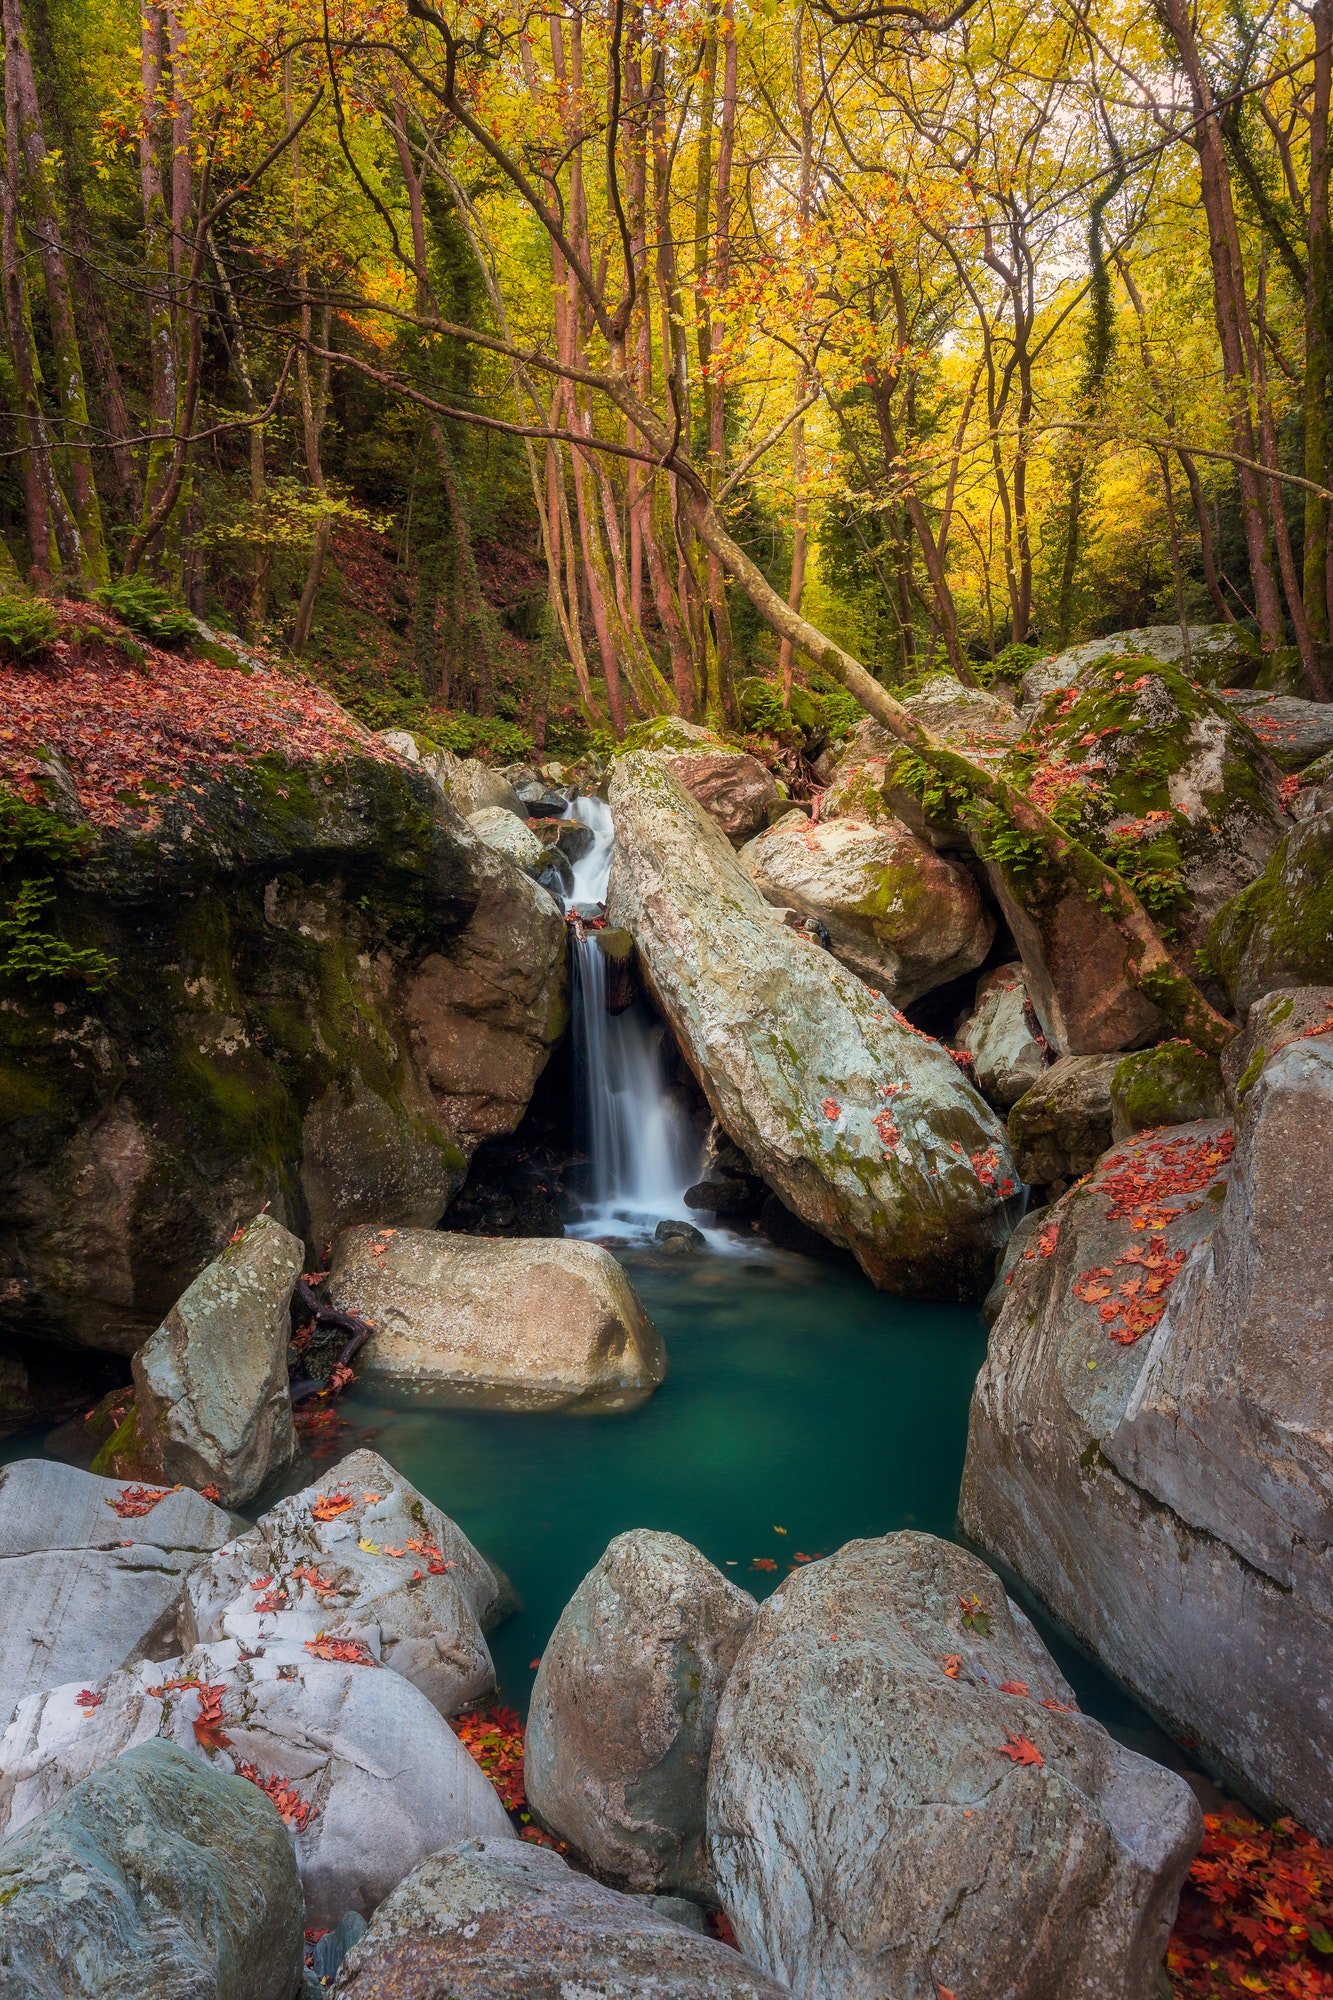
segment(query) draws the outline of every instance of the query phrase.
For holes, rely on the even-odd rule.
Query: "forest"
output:
[[[176,605],[295,656],[374,726],[414,725],[454,750],[565,756],[659,713],[780,732],[794,677],[832,699],[841,653],[892,689],[941,667],[976,685],[1072,642],[1128,626],[1181,625],[1215,622],[1247,635],[1262,685],[1325,697],[1330,677],[1330,8],[965,0],[938,16],[902,0],[826,5],[774,0],[442,11],[429,0],[275,8],[229,0],[131,8],[121,0],[5,0],[4,403],[0,557],[14,589]]]

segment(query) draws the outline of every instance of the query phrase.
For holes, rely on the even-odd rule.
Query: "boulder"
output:
[[[1179,625],[1134,629],[1081,643],[1054,656],[1037,661],[1022,677],[1021,696],[1024,707],[1036,706],[1050,693],[1070,686],[1085,668],[1104,658],[1142,658],[1183,669],[1184,649]],[[1188,627],[1191,654],[1190,677],[1202,685],[1218,688],[1242,685],[1257,673],[1259,661],[1253,640],[1236,626],[1221,625]]]
[[[850,970],[881,990],[894,1005],[903,1006],[976,966],[986,957],[995,927],[967,870],[939,856],[899,821],[889,818],[874,824],[846,816],[812,826],[800,815],[789,815],[745,845],[739,857],[762,894],[772,904],[821,921],[828,931],[830,951]]]
[[[813,2000],[871,2000],[944,1991],[1032,2000],[1150,2000],[1182,1882],[1203,1830],[1201,1814],[1185,1781],[1115,1742],[1101,1725],[1082,1714],[1049,1653],[988,1568],[958,1546],[906,1531],[852,1544],[790,1576],[760,1609],[722,1697],[709,1776],[708,1824],[716,1887],[742,1949],[770,1974]]]
[[[1215,914],[1261,871],[1287,826],[1278,799],[1276,769],[1249,729],[1228,706],[1171,667],[1143,659],[1111,657],[1084,667],[1070,688],[1047,697],[1024,740],[1005,760],[1006,773],[1047,809],[1058,804],[1081,841],[1106,858],[1136,889],[1183,965],[1190,969]],[[1126,941],[1087,893],[997,818],[972,815],[969,828],[1021,953],[1034,1008],[1057,1053],[1101,1053],[1141,1046],[1165,1032],[1160,1014],[1125,974]]]
[[[502,806],[489,806],[468,815],[468,824],[476,836],[498,852],[503,853],[527,874],[536,879],[548,865],[549,857],[545,846],[521,819]]]
[[[1324,1550],[1333,1485],[1333,1198],[1325,1165],[1333,1138],[1333,1032],[1308,1033],[1270,1053],[1247,1092],[1227,1183],[1231,1132],[1215,1123],[1176,1127],[1122,1144],[1055,1212],[1061,1226],[1050,1256],[1020,1266],[975,1391],[960,1515],[963,1531],[1019,1573],[1073,1633],[1240,1793],[1267,1812],[1288,1811],[1327,1841],[1333,1833],[1333,1591]]]
[[[1245,1013],[1258,998],[1277,989],[1333,984],[1333,812],[1302,820],[1281,842],[1261,874],[1215,917],[1208,936],[1207,957],[1238,1012]]]
[[[1050,1240],[1051,1210],[1047,1207],[1029,1209],[1019,1221],[997,1261],[994,1280],[981,1305],[982,1314],[988,1326],[992,1326],[1000,1314],[1013,1281],[1013,1271],[1019,1260],[1031,1261],[1046,1250],[1042,1232]]]
[[[390,1996],[445,1996],[450,2000],[648,2000],[781,2000],[788,1990],[765,1977],[734,1951],[662,1916],[647,1904],[576,1873],[550,1848],[485,1839],[458,1844],[422,1863],[378,1909],[364,1937],[347,1953],[337,1988],[338,2000],[390,2000]]]
[[[988,753],[1000,752],[1024,733],[1025,724],[1010,701],[979,688],[969,688],[951,673],[943,672],[928,676],[916,693],[905,698],[903,705],[930,731],[955,747],[979,756],[980,761],[986,762]]]
[[[565,792],[550,785],[541,777],[515,785],[515,789],[525,813],[529,819],[560,819],[568,809],[569,799]]]
[[[491,1240],[434,1231],[357,1229],[336,1239],[326,1290],[330,1302],[372,1320],[376,1333],[357,1364],[368,1383],[466,1403],[517,1409],[626,1409],[647,1397],[662,1383],[666,1364],[664,1347],[618,1262],[599,1245],[570,1239]]]
[[[1232,1110],[1238,1109],[1259,1077],[1269,1056],[1288,1043],[1327,1031],[1333,1024],[1333,985],[1280,989],[1253,1002],[1242,1030],[1224,1050],[1220,1064],[1227,1103]]]
[[[753,757],[738,751],[702,749],[684,754],[668,754],[664,761],[678,781],[698,802],[737,848],[757,834],[766,825],[769,806],[777,804],[781,796],[771,772]]]
[[[446,751],[428,748],[423,751],[418,748],[418,760],[464,819],[477,812],[493,808],[503,809],[522,820],[527,815],[512,784],[505,775],[492,769],[476,758],[460,758]],[[391,732],[396,737],[407,732]]]
[[[196,1487],[215,1485],[222,1505],[242,1507],[287,1470],[297,1453],[286,1357],[291,1334],[290,1303],[303,1261],[303,1243],[265,1213],[250,1222],[188,1288],[133,1361],[139,1429],[146,1462],[159,1478]]]
[[[372,1450],[356,1450],[341,1461],[324,1480],[277,1504],[250,1530],[223,1546],[191,1575],[180,1627],[185,1646],[234,1639],[254,1646],[292,1633],[302,1641],[322,1631],[336,1638],[374,1635],[379,1659],[417,1686],[443,1715],[453,1714],[494,1687],[494,1670],[483,1633],[505,1613],[505,1584],[456,1525]]]
[[[1069,1055],[1055,1062],[1032,1088],[1014,1103],[1009,1116],[1009,1137],[1017,1171],[1024,1182],[1037,1185],[1078,1178],[1089,1172],[1112,1139],[1111,1085],[1118,1068],[1118,1059],[1109,1056]]]
[[[721,1124],[787,1206],[832,1242],[851,1248],[875,1284],[913,1296],[977,1297],[989,1282],[994,1256],[1008,1229],[1003,1203],[1016,1186],[1003,1130],[943,1047],[915,1030],[875,992],[778,921],[713,823],[655,755],[640,753],[619,758],[611,787],[618,835],[608,914],[633,932],[645,977]]]
[[[176,1650],[176,1624],[187,1576],[232,1533],[228,1514],[193,1492],[130,1488],[48,1459],[28,1459],[0,1467],[0,1593],[7,1611],[0,1628],[0,1727],[23,1696],[79,1675],[95,1678],[141,1657],[166,1657]]]
[[[592,849],[596,839],[594,830],[576,817],[534,819],[528,829],[547,847],[557,847],[571,864],[580,860]]]
[[[301,1990],[304,1918],[300,1883],[288,1832],[272,1803],[253,1784],[215,1771],[170,1743],[145,1743],[86,1779],[49,1811],[0,1846],[0,1905],[5,1911],[0,1952],[0,1995],[5,2000],[198,2000],[289,2000]]]
[[[15,986],[0,1014],[0,1333],[133,1354],[243,1220],[263,1207],[306,1243],[311,1262],[339,1226],[381,1218],[433,1227],[463,1180],[477,1141],[515,1128],[567,1016],[565,924],[547,895],[469,831],[423,768],[406,763],[343,717],[348,740],[337,762],[303,756],[295,740],[288,763],[241,757],[161,797],[146,830],[87,824],[88,854],[59,875],[56,923],[71,943],[101,949],[118,962],[117,978],[99,992],[48,982]]]
[[[1146,1051],[1124,1057],[1116,1067],[1111,1082],[1112,1140],[1117,1143],[1136,1131],[1225,1117],[1227,1111],[1221,1063],[1184,1040],[1173,1040]]]
[[[566,1606],[543,1654],[532,1693],[525,1748],[524,1789],[544,1824],[565,1839],[602,1878],[633,1889],[709,1897],[710,1879],[703,1849],[705,1785],[719,1697],[756,1610],[755,1603],[688,1543],[671,1534],[640,1529],[615,1538]]]
[[[417,1688],[374,1662],[369,1644],[359,1643],[368,1663],[320,1657],[340,1649],[312,1635],[311,1640],[281,1639],[252,1651],[235,1641],[194,1649],[181,1659],[113,1674],[89,1688],[74,1682],[23,1702],[0,1742],[0,1825],[7,1837],[53,1805],[87,1777],[142,1742],[171,1742],[217,1771],[248,1778],[275,1800],[294,1841],[309,1925],[330,1928],[350,1909],[366,1916],[420,1861],[451,1842],[472,1836],[514,1837],[499,1795],[445,1720]]]
[[[668,1218],[657,1222],[653,1237],[657,1243],[677,1254],[691,1254],[705,1247],[706,1239],[702,1231],[683,1221]]]
[[[1047,1064],[1048,1049],[1029,1001],[1022,964],[1001,965],[979,978],[973,1010],[957,1029],[955,1040],[958,1049],[969,1051],[978,1088],[987,1101],[1006,1111],[1038,1082]]]
[[[1333,704],[1305,700],[1286,695],[1244,690],[1223,692],[1219,697],[1234,711],[1239,712],[1279,768],[1287,772],[1301,771],[1333,750]]]
[[[935,852],[968,853],[971,845],[959,820],[946,809],[926,808],[915,791],[902,780],[910,764],[910,754],[879,724],[867,716],[848,737],[832,761],[821,803],[821,820],[854,819],[874,825],[900,823]],[[969,752],[983,762],[996,761],[992,749],[969,745]]]

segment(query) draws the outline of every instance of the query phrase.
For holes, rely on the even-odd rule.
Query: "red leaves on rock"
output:
[[[888,1107],[885,1107],[870,1122],[879,1135],[886,1157],[889,1157],[899,1141],[900,1133]]]
[[[1044,1766],[1044,1758],[1034,1744],[1024,1736],[1016,1736],[1006,1729],[1006,1743],[998,1748],[997,1754],[1010,1758],[1016,1765],[1040,1768]]]
[[[285,1588],[279,1587],[257,1599],[253,1609],[258,1613],[274,1613],[282,1610],[287,1606],[288,1594]]]
[[[145,1516],[175,1489],[169,1488],[155,1488],[139,1485],[124,1487],[118,1496],[106,1502],[117,1515],[123,1518],[137,1518]]]
[[[199,1682],[198,1687],[199,1710],[193,1724],[196,1740],[206,1748],[225,1748],[230,1746],[231,1741],[222,1728],[221,1702],[226,1689],[225,1684],[210,1684]]]
[[[293,1581],[305,1581],[317,1592],[326,1593],[334,1590],[336,1586],[335,1579],[321,1576],[316,1565],[300,1565],[292,1569],[290,1576]]]
[[[236,1762],[234,1774],[251,1782],[272,1801],[285,1823],[296,1833],[302,1833],[319,1814],[319,1807],[302,1799],[288,1779],[275,1775],[263,1778],[254,1763]]]
[[[199,1489],[200,1496],[214,1504],[220,1504],[222,1496],[220,1489],[216,1483],[211,1482]]]
[[[103,1703],[105,1698],[103,1694],[84,1688],[75,1697],[76,1704],[82,1708],[86,1714],[90,1713]]]
[[[1031,1260],[1038,1256],[1047,1259],[1053,1254],[1058,1240],[1061,1225],[1058,1220],[1045,1224],[1038,1234],[1036,1244],[1022,1252],[1023,1261]]]
[[[1234,1150],[1234,1132],[1229,1128],[1212,1137],[1150,1140],[1130,1154],[1108,1156],[1098,1176],[1098,1190],[1108,1198],[1107,1220],[1129,1219],[1135,1229],[1163,1227],[1186,1210],[1161,1208],[1160,1204],[1168,1198],[1193,1194],[1207,1188],[1218,1176],[1218,1170],[1229,1161]]]
[[[824,1116],[831,1121],[838,1119],[841,1114],[841,1107],[833,1097],[829,1096],[823,1100],[822,1107]]]
[[[313,1519],[322,1522],[330,1521],[349,1511],[355,1503],[351,1495],[345,1492],[336,1492],[328,1495],[320,1494],[311,1506],[310,1511]]]
[[[428,1558],[427,1568],[431,1575],[440,1575],[458,1566],[456,1561],[444,1559],[441,1550],[435,1542],[425,1537],[409,1537],[406,1544],[407,1548],[415,1553],[422,1554]]]
[[[952,1680],[957,1680],[963,1663],[962,1655],[953,1654],[946,1657],[943,1662],[943,1670],[945,1675]]]
[[[373,1666],[377,1664],[370,1649],[363,1641],[347,1638],[329,1638],[322,1635],[304,1643],[304,1649],[316,1659],[324,1661]]]
[[[1157,1325],[1165,1310],[1167,1290],[1185,1261],[1185,1248],[1170,1250],[1158,1236],[1151,1239],[1145,1251],[1132,1247],[1116,1260],[1118,1265],[1140,1265],[1144,1275],[1129,1277],[1113,1287],[1108,1281],[1116,1275],[1113,1267],[1097,1267],[1084,1272],[1072,1288],[1075,1297],[1099,1305],[1099,1317],[1109,1338],[1121,1345],[1131,1345]]]
[[[1025,1697],[1030,1696],[1030,1688],[1027,1683],[1017,1680],[1011,1680],[999,1684],[999,1691],[1011,1695]]]
[[[494,1786],[506,1808],[511,1811],[522,1811],[527,1806],[523,1782],[524,1730],[518,1714],[510,1708],[498,1706],[456,1718],[451,1725],[466,1749]]]
[[[1242,1992],[1269,1994],[1276,2000],[1333,2000],[1333,1944],[1333,1849],[1322,1846],[1288,1818],[1269,1829],[1247,1818],[1206,1815],[1204,1843],[1189,1872],[1167,1956],[1168,1971],[1180,2000],[1228,2000]]]

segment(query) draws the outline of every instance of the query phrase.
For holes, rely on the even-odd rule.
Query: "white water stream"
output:
[[[583,1217],[569,1228],[572,1235],[650,1237],[661,1219],[702,1220],[684,1206],[684,1191],[700,1177],[700,1145],[668,1094],[663,1059],[663,1027],[639,1000],[617,1015],[606,1012],[607,961],[593,934],[573,933],[571,947],[576,1142],[590,1161]],[[574,885],[566,907],[600,906],[605,902],[614,844],[611,809],[598,797],[580,797],[567,814],[592,828],[592,848],[574,865]]]

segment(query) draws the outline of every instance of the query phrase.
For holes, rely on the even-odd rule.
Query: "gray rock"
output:
[[[510,811],[501,806],[488,806],[468,815],[467,823],[476,835],[497,851],[504,854],[535,880],[549,864],[550,858],[547,848],[527,826]]]
[[[1266,1811],[1287,1810],[1326,1840],[1333,1834],[1333,1586],[1324,1549],[1333,1488],[1333,1195],[1325,1165],[1333,1142],[1333,1037],[1316,1033],[1277,1047],[1247,1091],[1227,1185],[1224,1128],[1212,1122],[1126,1142],[1059,1209],[1061,1229],[1054,1256],[1021,1267],[976,1387],[959,1518],[966,1533],[1016,1570],[1075,1635],[1248,1798]],[[1155,1258],[1162,1315],[1137,1341],[1122,1311],[1106,1326],[1101,1312],[1122,1305],[1128,1275],[1150,1280]],[[1178,1214],[1164,1229],[1134,1231],[1133,1221]],[[1179,1193],[1152,1192],[1162,1169]]]
[[[1220,1064],[1228,1106],[1233,1110],[1239,1108],[1261,1073],[1266,1059],[1287,1043],[1333,1029],[1333,986],[1310,986],[1277,990],[1255,1001],[1249,1010],[1244,1027],[1223,1052]]]
[[[468,818],[474,813],[490,808],[500,808],[522,820],[526,818],[526,811],[508,777],[471,758],[459,758],[446,751],[425,752],[421,759],[424,769],[432,776],[459,813]]]
[[[337,2000],[389,2000],[389,1995],[448,1996],[448,2000],[641,2000],[780,2000],[788,1993],[727,1947],[699,1936],[632,1898],[573,1872],[554,1851],[523,1843],[482,1840],[456,1845],[424,1863],[380,1906],[362,1940],[347,1954],[336,1990]]]
[[[549,786],[542,778],[516,785],[515,789],[528,817],[559,819],[568,808],[569,800],[565,793]]]
[[[1085,667],[1106,656],[1147,658],[1167,665],[1183,666],[1183,648],[1179,626],[1161,626],[1131,630],[1084,642],[1057,655],[1039,661],[1022,677],[1021,698],[1025,708],[1039,704],[1047,694],[1071,685]],[[1235,627],[1224,625],[1189,627],[1192,678],[1203,685],[1222,688],[1253,677],[1258,664],[1254,651]]]
[[[0,1594],[6,1610],[0,1625],[0,1726],[7,1722],[20,1698],[79,1675],[93,1680],[140,1657],[165,1657],[176,1651],[176,1626],[186,1579],[232,1533],[228,1514],[189,1490],[168,1493],[142,1514],[119,1515],[113,1506],[127,1490],[122,1485],[47,1459],[19,1460],[0,1469]]]
[[[988,1568],[960,1548],[925,1535],[906,1533],[851,1544],[789,1578],[760,1609],[722,1698],[709,1777],[707,1823],[717,1891],[743,1950],[772,1975],[813,2000],[864,2000],[947,1991],[1042,2000],[1149,2000],[1186,1870],[1202,1832],[1201,1814],[1185,1781],[1121,1746],[1082,1713],[1045,1647]]]
[[[601,1246],[572,1239],[491,1239],[437,1231],[359,1229],[337,1238],[325,1291],[331,1302],[371,1320],[377,1331],[357,1363],[363,1380],[472,1404],[511,1408],[627,1409],[655,1391],[665,1375],[665,1350],[620,1264]]]
[[[1029,1004],[1025,977],[1021,963],[998,967],[979,978],[972,1014],[957,1027],[956,1045],[971,1052],[978,1087],[987,1101],[1006,1111],[1040,1080],[1048,1061],[1048,1049]]]
[[[703,746],[683,754],[667,754],[664,760],[674,777],[698,802],[734,846],[743,845],[766,825],[769,809],[781,800],[777,785],[768,769],[746,753]]]
[[[1240,712],[1275,763],[1284,771],[1301,771],[1333,749],[1333,704],[1303,700],[1288,695],[1268,694],[1255,690],[1225,691],[1218,697]]]
[[[567,1604],[542,1657],[531,1699],[524,1766],[526,1793],[545,1824],[572,1844],[600,1876],[628,1888],[708,1896],[711,1886],[703,1851],[705,1786],[718,1699],[757,1606],[691,1545],[668,1533],[640,1530],[617,1536]]]
[[[690,1251],[695,1251],[704,1247],[706,1239],[703,1233],[694,1226],[679,1220],[665,1219],[658,1222],[654,1232],[654,1238],[659,1244],[681,1246]]]
[[[446,1844],[475,1835],[514,1837],[499,1796],[448,1724],[419,1690],[373,1660],[379,1637],[372,1627],[360,1647],[369,1665],[312,1658],[315,1632],[240,1646],[235,1640],[193,1650],[180,1659],[112,1674],[85,1691],[76,1681],[23,1702],[0,1743],[0,1825],[7,1836],[48,1810],[78,1784],[139,1743],[170,1741],[216,1770],[286,1790],[280,1801],[294,1843],[310,1926],[331,1926],[350,1908],[367,1916],[414,1866]],[[203,1742],[195,1731],[202,1698],[195,1679],[204,1684],[220,1720],[215,1735]],[[80,1692],[100,1696],[97,1706],[80,1705]]]
[[[812,826],[801,816],[788,816],[745,845],[739,859],[769,903],[824,923],[833,955],[900,1007],[977,966],[985,957],[995,932],[970,873],[940,856],[899,821],[887,816],[876,823],[845,816]]]
[[[333,1637],[359,1636],[373,1629],[383,1663],[416,1684],[442,1714],[451,1714],[494,1687],[494,1668],[482,1633],[502,1614],[505,1584],[455,1524],[373,1451],[359,1449],[342,1460],[322,1480],[271,1508],[249,1532],[228,1543],[191,1575],[180,1627],[186,1646],[232,1639],[253,1646],[292,1632],[302,1641],[321,1630]]]
[[[993,1325],[999,1316],[1012,1285],[1014,1268],[1021,1261],[1031,1261],[1041,1253],[1040,1242],[1043,1230],[1049,1229],[1051,1218],[1050,1208],[1031,1209],[1020,1219],[997,1261],[995,1278],[980,1308],[988,1326]]]
[[[904,700],[904,705],[927,729],[958,748],[982,753],[1000,751],[1023,734],[1025,724],[1010,702],[985,690],[970,688],[949,673],[938,673],[928,677],[917,692]]]
[[[216,1485],[223,1506],[242,1507],[282,1475],[293,1462],[297,1450],[287,1370],[291,1298],[304,1261],[303,1243],[267,1214],[260,1214],[192,1283],[132,1362],[140,1427],[147,1462],[163,1480],[195,1486]]]
[[[1025,1183],[1039,1185],[1084,1176],[1112,1141],[1111,1085],[1120,1061],[1116,1056],[1071,1055],[1060,1058],[1010,1110],[1009,1135],[1017,1170]]]
[[[1227,1109],[1220,1061],[1182,1040],[1173,1040],[1125,1057],[1118,1063],[1111,1081],[1112,1137],[1117,1144],[1133,1132],[1224,1117]]]
[[[781,923],[740,866],[724,837],[654,755],[621,756],[611,786],[618,838],[610,892],[610,915],[633,932],[646,978],[722,1125],[785,1204],[830,1241],[851,1249],[874,1282],[887,1290],[918,1296],[976,1297],[990,1281],[995,1253],[1008,1232],[1002,1201],[1015,1184],[1003,1129],[942,1047],[911,1027],[880,996]]]
[[[1333,813],[1323,813],[1300,822],[1279,845],[1261,874],[1219,912],[1208,933],[1208,954],[1237,1011],[1243,1014],[1261,997],[1277,989],[1333,985]]]
[[[0,1946],[0,1995],[6,2000],[270,2000],[290,2000],[301,1988],[304,1914],[291,1840],[275,1808],[253,1784],[211,1770],[175,1745],[154,1743],[135,1748],[77,1786],[53,1809],[0,1846],[0,1902],[5,1914]]]

